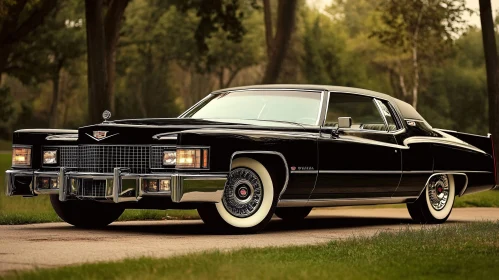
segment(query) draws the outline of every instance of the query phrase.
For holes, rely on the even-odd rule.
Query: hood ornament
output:
[[[111,112],[109,110],[105,110],[102,114],[102,116],[104,120],[105,123],[108,119],[112,118],[111,117]]]

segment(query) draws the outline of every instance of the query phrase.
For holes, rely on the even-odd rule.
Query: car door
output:
[[[399,124],[391,117],[392,113],[385,102],[371,97],[353,94],[337,93],[330,93],[326,117],[321,136],[318,140],[319,158],[319,173],[316,185],[309,199],[390,197],[394,193],[400,181],[402,172],[401,159],[401,146],[397,143],[393,133],[399,129]],[[338,117],[351,117],[352,121],[351,128],[338,129]]]

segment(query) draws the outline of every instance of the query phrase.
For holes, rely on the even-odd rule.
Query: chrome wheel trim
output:
[[[434,176],[430,181],[427,186],[428,190],[428,196],[430,204],[435,211],[440,211],[445,208],[446,205],[449,200],[450,189],[448,177],[445,175],[440,175],[438,176]]]
[[[239,218],[246,218],[252,216],[258,209],[262,203],[263,197],[263,186],[259,177],[253,170],[246,168],[237,168],[232,170],[227,181],[222,200],[225,209],[232,215]],[[246,196],[242,196],[240,191],[244,188],[248,192]]]

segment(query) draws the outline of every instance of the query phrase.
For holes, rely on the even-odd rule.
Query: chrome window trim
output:
[[[238,151],[234,152],[231,156],[229,168],[229,172],[231,171],[232,165],[233,160],[236,155],[243,154],[269,154],[276,155],[280,156],[283,161],[285,166],[286,172],[285,171],[286,177],[285,182],[283,188],[280,193],[278,199],[279,201],[286,190],[288,186],[289,178],[289,167],[286,159],[282,153],[275,151],[271,151],[251,150],[247,150],[245,151]]]
[[[388,123],[386,119],[386,117],[381,108],[380,103],[381,101],[376,98],[373,98],[373,101],[377,109],[379,114],[380,114],[383,121],[385,125],[385,128],[386,132],[389,132],[389,128]]]

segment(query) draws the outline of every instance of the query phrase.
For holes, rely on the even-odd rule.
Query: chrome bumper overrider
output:
[[[46,194],[59,194],[59,201],[65,201],[69,199],[96,198],[115,201],[115,203],[133,201],[137,201],[143,197],[148,196],[166,196],[171,197],[172,201],[177,203],[184,202],[204,202],[217,203],[221,201],[222,196],[227,176],[226,174],[193,174],[171,173],[139,174],[128,173],[126,168],[114,168],[114,173],[84,173],[72,171],[69,169],[61,168],[57,171],[11,170],[6,170],[6,195],[11,196],[15,195],[32,196]],[[82,195],[77,189],[83,186],[74,182],[82,182],[78,179],[97,180],[105,184],[105,194],[97,196]],[[143,180],[170,180],[170,191],[159,192],[147,192],[142,188],[143,184]],[[38,187],[37,178],[48,178],[57,183],[57,188],[42,189]]]

